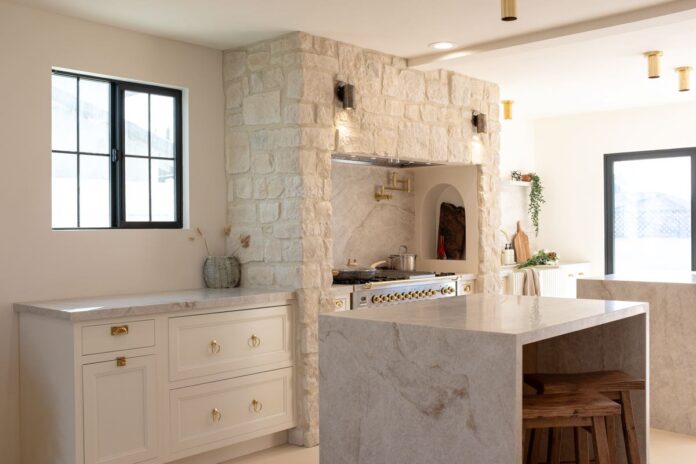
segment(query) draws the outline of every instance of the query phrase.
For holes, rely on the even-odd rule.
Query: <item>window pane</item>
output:
[[[148,129],[149,131],[148,118],[149,105],[148,102],[148,94],[139,92],[126,91],[124,104],[125,122],[125,151],[127,155],[144,156],[148,156]]]
[[[77,155],[70,154],[54,153],[52,160],[52,228],[68,228],[77,227]]]
[[[80,189],[79,193],[80,199],[80,227],[108,227],[111,225],[110,216],[110,190],[109,185],[110,181],[109,168],[110,161],[108,156],[98,156],[80,155],[80,174],[79,179]]]
[[[151,112],[150,116],[151,126],[151,156],[174,158],[174,98],[169,96],[151,95]]]
[[[175,198],[175,168],[174,161],[159,160],[155,159],[151,161],[151,181],[152,203],[152,221],[176,221]]]
[[[110,134],[109,130],[110,116],[110,108],[109,104],[110,96],[110,85],[106,82],[87,79],[81,79],[79,83],[80,87],[79,103],[80,107],[79,119],[80,123],[80,152],[108,154],[110,145]]]
[[[52,75],[52,149],[64,151],[77,151],[77,78],[59,75]]]
[[[128,157],[125,160],[125,182],[126,219],[127,221],[144,222],[149,221],[149,203],[148,160]]]
[[[668,270],[691,271],[691,162],[689,157],[618,161],[614,163],[614,273],[637,271]]]

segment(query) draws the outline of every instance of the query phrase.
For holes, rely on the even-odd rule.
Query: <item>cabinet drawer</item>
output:
[[[275,307],[173,318],[169,319],[169,353],[170,380],[177,380],[226,372],[238,371],[240,375],[289,366],[292,360],[292,348],[289,306]]]
[[[292,367],[233,379],[177,389],[170,392],[170,419],[172,451],[179,451],[217,441],[228,440],[265,429],[269,429],[269,433],[294,427],[293,374]]]
[[[155,324],[154,320],[145,320],[127,322],[86,326],[82,327],[82,354],[86,355],[154,346],[155,344]]]

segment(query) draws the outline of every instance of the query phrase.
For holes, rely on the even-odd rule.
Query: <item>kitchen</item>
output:
[[[674,24],[673,37],[683,38],[693,10],[682,2],[587,6],[571,18],[567,9],[547,17],[539,4],[521,10],[519,22],[501,21],[498,5],[475,7],[464,31],[454,19],[447,30],[462,44],[491,43],[477,52],[462,56],[432,47],[446,30],[424,41],[363,6],[337,16],[335,6],[299,2],[290,22],[284,7],[261,12],[252,2],[203,10],[192,2],[164,7],[160,16],[140,9],[143,24],[94,4],[30,0],[0,3],[0,21],[6,61],[3,149],[14,168],[2,172],[2,209],[8,212],[2,251],[2,333],[7,342],[1,361],[0,404],[8,413],[0,422],[0,445],[9,463],[102,462],[342,462],[343,456],[382,456],[364,462],[403,462],[413,430],[455,430],[467,417],[483,427],[479,446],[466,431],[459,446],[443,440],[442,463],[464,455],[481,462],[513,462],[522,458],[522,374],[621,370],[643,387],[631,392],[636,435],[617,433],[611,448],[623,462],[625,441],[643,462],[670,462],[672,438],[687,447],[694,433],[670,406],[679,381],[654,380],[660,395],[652,397],[649,359],[656,354],[679,365],[678,347],[652,334],[652,319],[666,313],[660,303],[598,303],[573,297],[633,300],[617,290],[587,289],[592,276],[604,276],[602,167],[597,154],[694,146],[688,135],[690,103],[675,101],[671,69],[658,96],[675,108],[653,109],[643,88],[642,110],[616,106],[642,122],[579,105],[584,98],[567,98],[568,114],[550,111],[562,98],[544,98],[538,87],[563,89],[542,70],[519,72],[519,60],[542,49],[564,56],[561,42],[572,41],[597,49],[583,33],[604,32],[623,44],[627,32],[652,40]],[[331,344],[330,323],[363,348],[362,367],[368,369],[380,348],[391,366],[374,365],[396,379],[410,378],[390,349],[433,347],[427,362],[451,366],[454,374],[435,379],[453,392],[466,375],[471,398],[490,387],[478,401],[449,396],[456,411],[473,413],[445,423],[417,422],[409,432],[370,422],[392,434],[387,449],[350,431],[336,434],[352,410],[364,412],[372,405],[343,392],[335,380],[373,382],[362,370],[333,371],[351,351]],[[627,120],[665,132],[663,138],[619,143],[618,123],[610,118]],[[516,179],[536,172],[544,186],[538,235],[528,210],[534,182]],[[555,251],[548,265],[517,269],[541,247]],[[646,58],[638,53],[624,69],[644,83]],[[399,329],[404,345],[386,346],[385,324]],[[437,389],[420,370],[410,380],[424,387],[423,399]],[[498,397],[505,405],[497,420],[480,409]],[[246,31],[244,22],[269,16],[276,22]],[[664,55],[666,66],[682,66],[689,56]],[[475,369],[478,364],[500,366],[500,377]],[[628,409],[613,400],[604,404],[612,416]],[[428,452],[428,434],[421,435],[417,453]],[[398,15],[426,15],[425,6],[415,7]],[[181,17],[198,17],[197,25],[181,26]],[[404,425],[413,420],[407,405],[402,404]],[[690,375],[686,370],[666,370],[668,377]],[[504,430],[503,444],[494,444],[495,430]],[[146,167],[129,177],[128,163]],[[670,312],[669,327],[686,315]],[[577,20],[582,28],[554,29]],[[565,435],[563,456],[574,448]],[[307,17],[314,7],[327,17]],[[519,245],[514,260],[506,247]],[[612,18],[610,27],[593,17]],[[576,345],[586,356],[573,359]],[[364,25],[356,31],[341,21]]]

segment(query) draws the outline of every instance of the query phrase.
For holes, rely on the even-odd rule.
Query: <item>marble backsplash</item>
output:
[[[392,195],[392,199],[377,202],[373,196],[378,187],[387,183],[388,174],[392,169],[374,166],[355,165],[333,162],[331,174],[332,182],[332,193],[333,258],[334,267],[343,267],[349,258],[356,258],[360,264],[366,265],[385,258],[389,255],[398,252],[400,246],[404,245],[413,250],[415,229],[415,194],[398,191],[386,191]],[[397,170],[399,176],[408,175],[402,170]]]

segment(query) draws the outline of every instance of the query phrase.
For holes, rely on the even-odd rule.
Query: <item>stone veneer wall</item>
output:
[[[331,283],[332,253],[330,156],[333,151],[373,153],[379,156],[441,162],[480,164],[479,185],[480,244],[479,291],[499,292],[499,250],[495,243],[500,219],[498,188],[499,143],[498,86],[447,71],[424,72],[407,68],[406,60],[299,32],[224,53],[224,67],[226,139],[226,167],[228,175],[228,223],[233,227],[227,243],[228,253],[236,253],[243,265],[242,286],[288,286],[298,289],[297,338],[297,368],[298,426],[289,437],[293,443],[311,446],[318,444],[318,313],[332,310]],[[337,78],[356,85],[356,111],[344,111],[333,97]],[[471,131],[471,110],[488,114],[490,130],[475,141]],[[250,247],[239,249],[239,235],[251,235]]]

